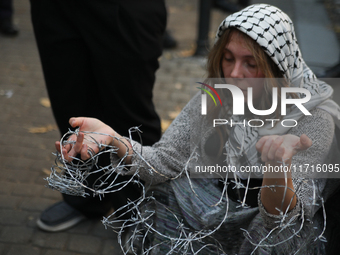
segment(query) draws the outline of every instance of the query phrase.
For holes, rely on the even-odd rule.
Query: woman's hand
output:
[[[59,152],[63,154],[64,158],[68,161],[72,161],[73,157],[79,154],[83,160],[89,159],[91,156],[89,151],[96,153],[98,153],[100,149],[94,141],[94,140],[101,144],[109,145],[113,143],[113,137],[116,136],[120,137],[112,128],[97,119],[91,118],[72,118],[68,121],[73,128],[79,127],[79,131],[83,131],[93,132],[97,133],[106,134],[108,135],[103,135],[91,133],[91,141],[84,139],[84,132],[79,132],[77,137],[75,134],[69,137],[68,141],[75,141],[75,144],[69,144],[61,145],[58,140],[55,144],[56,148]]]
[[[312,145],[312,140],[304,134],[300,137],[290,134],[280,136],[276,135],[266,136],[262,137],[256,144],[256,148],[261,154],[261,160],[264,162],[282,162],[282,160],[289,162],[296,153],[307,149]]]
[[[264,174],[261,192],[261,201],[267,212],[277,215],[281,212],[280,211],[284,212],[292,210],[296,206],[297,201],[291,175],[289,171],[293,156],[298,152],[308,149],[312,145],[312,141],[304,134],[300,137],[289,134],[281,136],[274,135],[262,137],[256,144],[256,148],[261,154],[261,160],[266,163],[267,170]],[[281,169],[285,171],[278,171],[270,172],[270,169]],[[284,161],[286,168],[282,168],[282,161]]]

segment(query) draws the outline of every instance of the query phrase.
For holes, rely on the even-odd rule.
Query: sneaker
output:
[[[37,221],[37,226],[41,229],[45,231],[52,232],[62,231],[70,228],[74,226],[80,222],[86,219],[86,217],[65,202],[61,201],[51,206],[45,210]]]
[[[168,30],[166,30],[164,35],[163,38],[163,48],[168,49],[172,49],[177,47],[177,42]]]
[[[15,25],[13,24],[11,19],[9,17],[8,19],[4,19],[0,20],[0,33],[6,36],[17,36],[19,32],[19,31]]]

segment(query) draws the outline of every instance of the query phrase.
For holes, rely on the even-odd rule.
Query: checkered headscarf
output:
[[[300,86],[295,82],[301,82],[301,77],[304,67],[304,62],[301,56],[301,52],[298,45],[294,30],[293,24],[290,18],[283,12],[279,9],[273,6],[265,4],[256,4],[248,7],[227,17],[220,25],[217,32],[216,39],[218,40],[225,30],[230,27],[234,27],[247,35],[257,42],[270,57],[283,73],[285,78],[286,78],[293,82],[295,86]],[[315,77],[308,67],[308,72],[305,74],[314,79]]]
[[[309,111],[316,107],[324,109],[334,117],[340,119],[340,108],[334,101],[330,100],[334,90],[327,84],[318,80],[312,71],[305,63],[303,59],[299,48],[291,19],[281,10],[273,6],[266,4],[255,4],[248,7],[227,17],[219,26],[216,36],[216,42],[227,28],[233,27],[244,33],[256,41],[269,56],[279,68],[291,86],[304,88],[310,91],[311,99],[303,105]],[[260,136],[276,134],[281,135],[286,134],[289,130],[281,126],[256,128],[244,127],[238,125],[232,128],[226,147],[228,157],[227,161],[239,167],[242,164],[257,165],[261,164],[255,146]],[[292,107],[291,110],[283,119],[293,119],[298,120],[305,115],[296,107]],[[231,118],[238,120],[239,116],[232,116]],[[247,178],[247,176],[241,174],[240,178]]]

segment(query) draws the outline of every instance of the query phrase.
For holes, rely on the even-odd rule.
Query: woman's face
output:
[[[245,39],[236,32],[232,34],[229,44],[228,43],[225,47],[223,55],[222,64],[222,68],[223,74],[225,78],[232,78],[236,81],[234,85],[238,87],[243,91],[245,102],[247,101],[247,88],[252,86],[253,90],[253,101],[256,105],[263,92],[264,88],[264,84],[262,81],[258,82],[254,82],[254,80],[243,78],[263,78],[266,76],[264,74],[258,67],[254,57],[250,50],[246,46]]]

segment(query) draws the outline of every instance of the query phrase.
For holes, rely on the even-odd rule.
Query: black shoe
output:
[[[233,3],[228,2],[228,0],[213,0],[213,6],[214,8],[219,9],[225,12],[228,12],[233,13],[238,11],[242,9],[237,5]]]
[[[86,219],[86,217],[72,207],[66,203],[62,201],[51,206],[44,211],[41,215],[37,222],[37,226],[41,229],[49,232],[53,232],[62,231],[70,228],[74,226],[80,222]]]
[[[19,31],[13,24],[11,20],[12,19],[3,19],[5,20],[0,20],[0,33],[6,36],[14,36],[18,35]]]
[[[165,31],[165,33],[163,39],[163,48],[168,49],[172,49],[176,47],[177,47],[177,43],[175,39],[172,36],[169,31]]]

